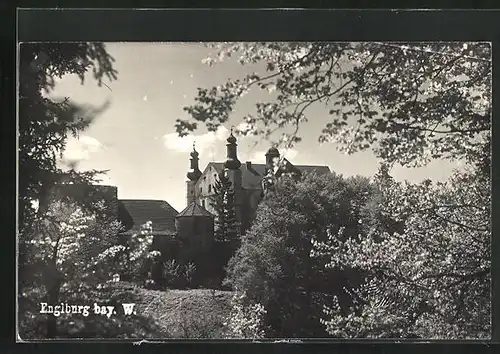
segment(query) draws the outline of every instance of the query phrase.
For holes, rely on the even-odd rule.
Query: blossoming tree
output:
[[[402,222],[404,226],[400,233],[389,233],[379,226],[372,228],[368,234],[360,239],[342,239],[343,228],[338,234],[330,233],[328,242],[314,242],[313,257],[327,254],[330,258],[326,268],[356,267],[365,275],[365,283],[351,293],[357,303],[347,312],[341,311],[337,299],[330,305],[325,307],[325,316],[322,321],[329,333],[337,337],[404,338],[410,337],[431,338],[490,338],[491,287],[490,260],[490,234],[489,202],[491,198],[488,179],[472,171],[457,172],[445,183],[424,182],[420,184],[401,183],[379,174],[375,180],[381,191],[380,213]]]
[[[29,300],[35,298],[36,284],[45,289],[44,300],[50,304],[56,304],[61,301],[61,292],[67,297],[93,289],[98,288],[107,282],[119,280],[119,275],[128,269],[138,269],[147,258],[153,239],[152,233],[148,232],[152,225],[146,225],[143,231],[133,236],[126,242],[121,242],[119,234],[122,230],[122,225],[114,218],[103,213],[99,214],[87,212],[74,203],[59,201],[54,201],[44,213],[40,215],[35,225],[34,230],[27,247],[27,256],[30,272],[30,277],[25,273],[24,283],[31,282],[31,286],[26,286],[22,288],[21,300]],[[47,334],[48,338],[56,336],[56,319],[53,315],[47,318]],[[97,203],[96,209],[100,208],[104,210],[104,203]],[[123,258],[127,258],[126,267],[119,260]],[[22,314],[26,316],[35,316],[32,314]]]

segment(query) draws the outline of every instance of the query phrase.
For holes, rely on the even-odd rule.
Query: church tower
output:
[[[193,150],[190,155],[191,156],[190,163],[190,169],[187,174],[188,181],[187,182],[187,205],[189,205],[194,202],[195,202],[196,198],[195,190],[195,186],[202,173],[199,168],[199,154],[195,148],[195,144],[193,144]]]
[[[241,228],[243,215],[242,214],[243,193],[242,186],[242,172],[240,169],[241,163],[238,159],[237,154],[237,146],[236,139],[233,135],[232,128],[231,133],[227,141],[227,158],[224,164],[226,177],[228,178],[232,185],[234,193],[234,198],[233,202],[235,209],[235,215]]]

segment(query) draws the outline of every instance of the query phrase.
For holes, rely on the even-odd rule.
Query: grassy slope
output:
[[[150,318],[164,331],[165,335],[177,338],[219,338],[223,336],[223,323],[229,314],[231,297],[233,293],[226,291],[216,291],[204,289],[157,291],[153,290],[139,289],[141,303],[137,304],[137,313]]]

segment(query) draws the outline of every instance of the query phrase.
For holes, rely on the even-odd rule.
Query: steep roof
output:
[[[213,217],[213,215],[200,205],[194,202],[190,204],[175,217],[187,217],[198,216],[209,217]]]
[[[262,189],[261,180],[265,173],[266,165],[264,164],[257,164],[251,163],[249,167],[247,163],[242,163],[240,169],[242,172],[242,184],[243,188],[248,189]],[[291,164],[288,160],[284,159],[286,163],[288,163],[296,168],[302,172],[314,171],[321,174],[331,172],[328,166],[300,165],[295,165]],[[224,164],[221,162],[210,162],[207,167],[212,165],[220,174],[224,169]]]
[[[178,213],[168,202],[161,200],[124,199],[120,199],[120,201],[133,220],[133,227],[127,232],[130,233],[140,231],[142,225],[149,221],[152,221],[153,232],[164,234],[171,234],[175,233],[175,217]]]

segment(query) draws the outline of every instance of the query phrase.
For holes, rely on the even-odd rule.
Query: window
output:
[[[202,193],[202,187],[200,185],[200,196]]]
[[[208,191],[210,194],[212,190],[212,186],[210,183],[208,187]]]
[[[205,200],[202,200],[202,205],[205,209]]]

